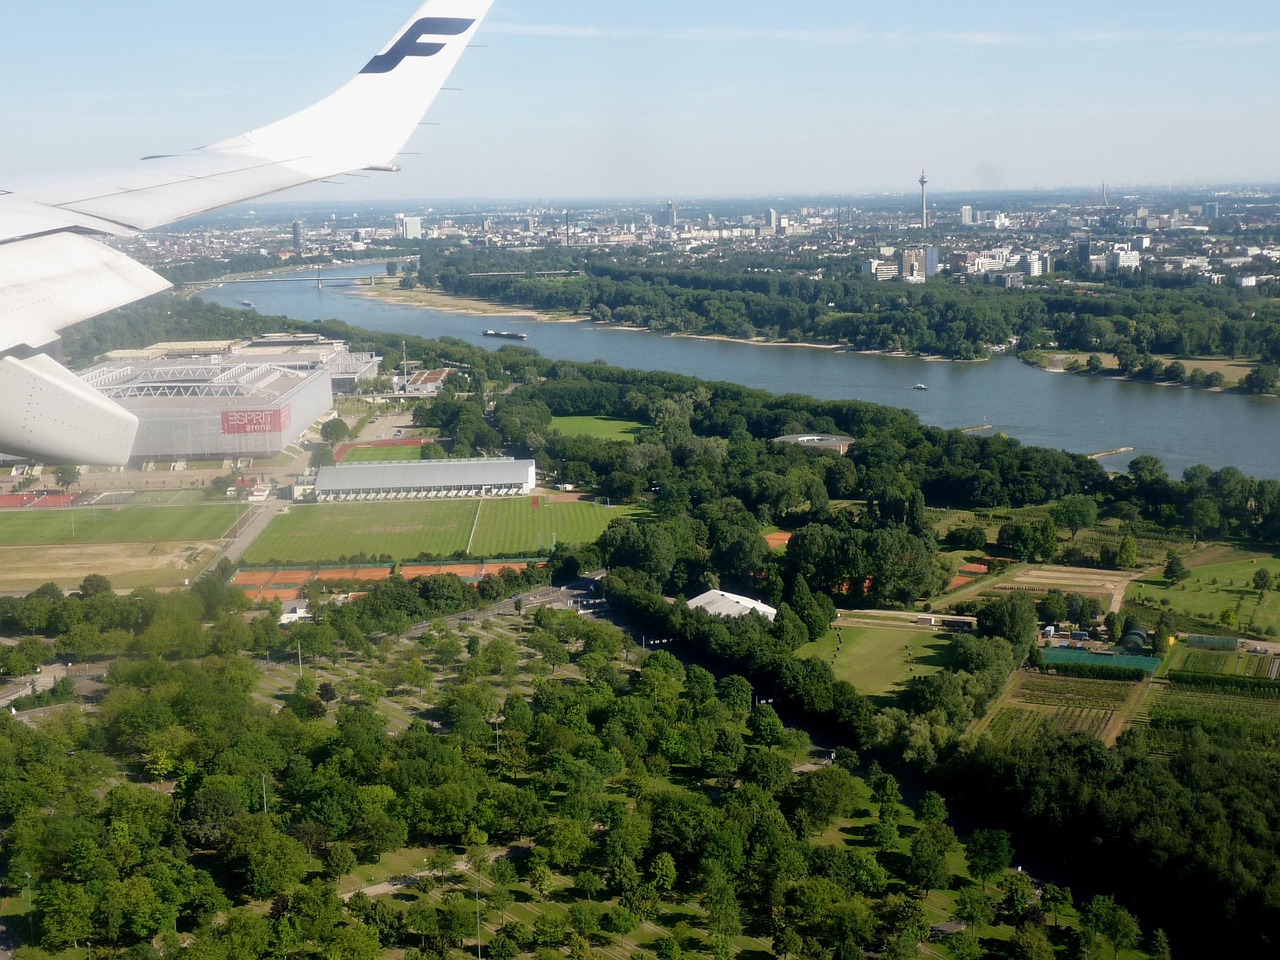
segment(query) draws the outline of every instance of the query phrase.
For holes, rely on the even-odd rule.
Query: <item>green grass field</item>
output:
[[[360,463],[393,462],[419,461],[421,446],[416,445],[386,446],[357,446],[350,449],[343,457],[341,462],[345,464]]]
[[[1269,570],[1275,579],[1280,580],[1280,562],[1274,556],[1233,551],[1222,562],[1192,567],[1190,576],[1180,584],[1170,585],[1159,575],[1136,581],[1126,595],[1126,599],[1142,599],[1148,602],[1163,603],[1166,599],[1170,608],[1180,613],[1216,621],[1223,610],[1240,610],[1236,623],[1259,634],[1271,626],[1280,631],[1280,594],[1273,589],[1260,596],[1252,585],[1254,574],[1260,569]]]
[[[88,543],[102,544],[113,543],[216,540],[222,538],[246,508],[233,503],[213,503],[178,507],[143,507],[16,510],[0,512],[0,545],[7,546]]]
[[[645,426],[639,422],[603,417],[553,417],[551,427],[567,436],[584,436],[608,440],[632,440]]]
[[[877,698],[889,698],[901,692],[911,678],[935,673],[942,668],[944,652],[950,640],[946,635],[918,629],[906,624],[901,627],[857,627],[835,628],[824,637],[797,650],[797,657],[823,659],[830,664],[837,678],[851,682],[860,693]],[[842,642],[837,646],[838,637]]]
[[[478,557],[502,554],[539,555],[549,553],[555,542],[583,542],[595,539],[614,518],[628,514],[633,508],[609,507],[578,501],[532,506],[532,498],[300,505],[276,519],[245,555],[246,564],[265,564],[273,561],[302,564],[336,560],[340,556],[388,554],[397,559],[411,559],[423,553],[445,556],[464,550]]]
[[[481,501],[479,519],[470,551],[475,556],[502,554],[549,553],[556,542],[583,543],[596,539],[613,519],[635,513],[634,508],[624,506],[608,507],[587,501],[550,502],[534,508],[528,498],[515,499],[497,499]]]

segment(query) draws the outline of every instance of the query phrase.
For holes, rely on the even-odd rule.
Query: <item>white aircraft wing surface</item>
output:
[[[345,173],[366,169],[395,170],[394,162],[472,38],[494,0],[428,0],[350,82],[325,99],[280,121],[188,153],[149,157],[124,170],[26,186],[0,184],[0,452],[74,463],[122,464],[130,457],[137,419],[41,353],[68,326],[167,288],[167,281],[96,238],[129,235],[224,206]]]

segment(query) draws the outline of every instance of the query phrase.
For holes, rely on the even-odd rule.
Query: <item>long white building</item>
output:
[[[318,470],[314,490],[315,499],[320,502],[417,499],[442,499],[464,497],[504,497],[529,495],[536,485],[536,464],[533,460],[486,459],[482,460],[444,460],[323,467]]]

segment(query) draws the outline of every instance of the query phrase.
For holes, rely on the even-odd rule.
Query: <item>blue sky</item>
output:
[[[934,190],[1279,181],[1280,129],[1273,116],[1280,71],[1280,31],[1271,2],[1079,1],[1070,4],[735,0],[498,0],[482,32],[453,77],[461,92],[442,94],[399,174],[307,189],[289,198],[694,196],[757,194],[909,192],[924,161]],[[201,0],[61,0],[58,4],[8,3],[0,36],[0,171],[21,174],[96,169],[200,145],[275,119],[329,93],[363,65],[415,9],[415,0]]]

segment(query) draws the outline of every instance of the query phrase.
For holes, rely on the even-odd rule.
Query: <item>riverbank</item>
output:
[[[1198,371],[1204,374],[1220,374],[1224,381],[1220,386],[1185,381],[1153,380],[1121,374],[1114,354],[1096,354],[1103,363],[1102,370],[1092,371],[1086,367],[1090,354],[1069,352],[1061,353],[1033,350],[1018,354],[1018,359],[1025,364],[1041,371],[1058,374],[1067,373],[1093,378],[1168,387],[1176,387],[1213,393],[1247,393],[1240,384],[1254,368],[1255,364],[1223,358],[1192,358],[1188,359],[1159,355],[1152,358],[1165,364],[1180,363],[1191,373]]]
[[[740,343],[758,346],[775,347],[800,347],[825,350],[838,350],[842,349],[841,345],[809,342],[800,342],[768,340],[764,338],[736,338],[725,335],[680,333],[672,333],[670,337],[683,339]]]
[[[521,309],[478,299],[459,297],[436,290],[430,290],[419,287],[409,290],[402,289],[397,285],[376,282],[373,286],[359,289],[361,294],[391,302],[431,309],[448,311],[476,316],[511,317],[527,318],[545,322],[577,322],[580,318],[551,314],[530,309]]]

